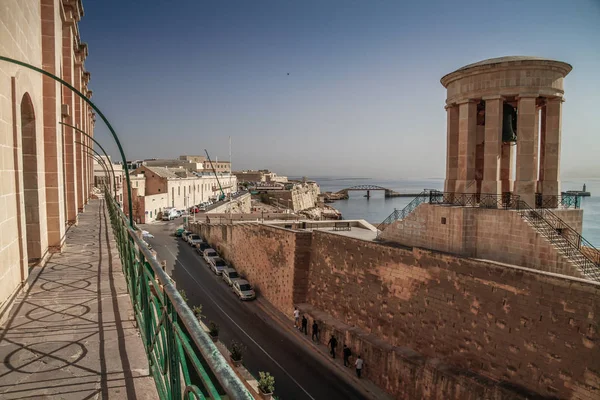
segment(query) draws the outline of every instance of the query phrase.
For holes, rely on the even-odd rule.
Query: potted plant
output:
[[[201,320],[204,316],[202,313],[204,307],[200,304],[201,305],[195,306],[192,309],[192,310],[198,321],[199,323]]]
[[[237,367],[241,365],[243,358],[243,353],[245,349],[245,346],[241,343],[235,340],[232,340],[231,345],[230,354],[230,358],[233,364]]]
[[[268,372],[259,371],[259,375],[258,386],[260,393],[261,397],[266,400],[271,399],[274,391],[275,380],[273,376]]]
[[[219,325],[217,324],[213,321],[211,321],[209,325],[209,333],[213,342],[217,342],[218,340],[219,329]]]

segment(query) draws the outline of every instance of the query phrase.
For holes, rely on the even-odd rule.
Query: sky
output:
[[[567,62],[575,67],[565,80],[565,101],[563,105],[562,178],[600,177],[600,0],[447,1],[321,0],[213,0],[83,0],[85,15],[80,24],[81,39],[90,47],[85,67],[91,74],[92,101],[102,110],[118,133],[128,159],[172,158],[182,154],[202,155],[205,148],[213,158],[229,159],[229,138],[231,136],[233,169],[270,169],[282,175],[319,177],[332,176],[387,178],[444,178],[445,171],[446,125],[445,92],[439,78],[463,66],[483,59],[512,55],[533,55]],[[95,136],[116,159],[120,158],[107,129],[98,118]]]

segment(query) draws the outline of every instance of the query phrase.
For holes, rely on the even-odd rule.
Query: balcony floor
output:
[[[91,200],[85,211],[79,215],[79,224],[68,231],[64,251],[60,254],[54,254],[43,268],[33,268],[28,280],[29,286],[16,300],[9,317],[0,329],[0,359],[4,360],[0,368],[0,399],[98,399],[158,399],[154,381],[150,374],[143,344],[135,326],[134,316],[109,219],[102,199]]]

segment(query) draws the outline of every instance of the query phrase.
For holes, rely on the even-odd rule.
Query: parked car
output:
[[[162,212],[162,220],[165,221],[169,221],[177,218],[179,215],[177,210],[173,208],[164,208]]]
[[[218,257],[213,257],[215,258],[209,258],[208,262],[209,266],[213,272],[217,275],[221,275],[222,272],[228,268],[226,267],[228,267],[226,263],[222,258]]]
[[[191,213],[197,213],[199,212],[199,208],[196,206],[194,206],[190,208],[189,211]]]
[[[174,233],[175,236],[177,237],[181,237],[183,233],[184,231],[185,233],[185,229],[183,228],[178,228]]]
[[[256,298],[255,292],[250,284],[247,280],[240,279],[235,281],[234,281],[232,286],[234,293],[238,296],[240,300],[251,300]]]
[[[185,241],[187,242],[188,238],[188,236],[192,234],[192,232],[186,230],[186,231],[183,232],[181,238]]]
[[[202,240],[198,234],[192,234],[188,236],[187,241],[190,246],[194,247],[200,243],[202,242]]]
[[[202,256],[204,255],[204,251],[207,249],[211,248],[211,246],[207,243],[203,241],[196,246],[197,248],[197,252]]]
[[[223,270],[221,275],[223,280],[230,286],[232,286],[234,281],[241,279],[239,275],[235,269],[231,267],[228,267]]]
[[[204,250],[203,255],[204,260],[208,263],[211,258],[216,258],[220,256],[218,254],[214,249],[210,248],[206,248],[208,249]]]

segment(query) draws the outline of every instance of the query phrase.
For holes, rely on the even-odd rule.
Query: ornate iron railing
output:
[[[512,209],[516,208],[519,200],[519,196],[510,193],[496,194],[474,193],[464,193],[442,192],[432,192],[430,199],[430,204],[451,205],[465,207],[493,208],[500,209]]]
[[[129,225],[127,219],[109,193],[105,190],[105,199],[109,213],[138,327],[148,356],[150,369],[154,378],[160,398],[169,400],[188,399],[254,399],[228,364],[207,334],[200,326],[197,320],[177,290],[174,284],[153,255],[145,243]]]
[[[576,195],[572,194],[552,195],[543,195],[539,193],[536,193],[535,198],[535,208],[554,208],[579,209],[581,204],[581,196]]]
[[[405,218],[416,209],[416,207],[425,202],[430,201],[430,198],[433,193],[439,193],[438,191],[429,189],[425,189],[417,196],[406,206],[401,210],[394,209],[394,211],[383,221],[377,226],[377,237],[392,223],[395,221],[400,220]]]
[[[531,223],[544,236],[553,244],[562,244],[560,249],[562,253],[582,271],[585,276],[594,280],[600,281],[600,252],[588,241],[561,219],[548,209],[544,208],[533,209],[525,201],[519,201],[517,209],[520,215]]]

